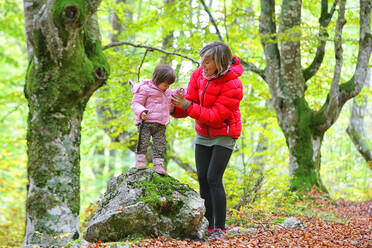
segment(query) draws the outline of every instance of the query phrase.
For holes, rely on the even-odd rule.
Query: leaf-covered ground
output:
[[[267,214],[262,214],[258,221],[252,213],[247,213],[245,217],[249,224],[235,223],[227,227],[230,229],[238,225],[245,228],[255,228],[256,232],[234,235],[222,240],[209,240],[205,242],[186,240],[182,241],[160,237],[127,243],[132,247],[333,247],[355,247],[372,248],[372,201],[364,202],[360,202],[330,201],[326,198],[312,192],[312,202],[304,205],[304,209],[296,216],[290,215],[302,221],[305,227],[301,228],[286,228],[280,223],[289,215]],[[98,244],[94,244],[89,247],[108,247],[112,245]]]

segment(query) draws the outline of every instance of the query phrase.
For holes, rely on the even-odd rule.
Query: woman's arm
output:
[[[239,79],[229,81],[222,90],[220,94],[213,105],[206,107],[199,104],[190,104],[187,110],[187,114],[191,117],[212,127],[221,127],[225,121],[231,118],[233,112],[240,108],[239,107],[240,102],[243,96],[242,85]]]
[[[187,112],[187,108],[184,108],[186,103],[189,102],[189,104],[194,103],[199,103],[197,77],[199,68],[193,72],[193,73],[190,78],[190,81],[188,85],[186,95],[185,97],[178,95],[172,95],[172,99],[171,102],[175,105],[174,108],[173,112],[171,112],[171,115],[176,118],[184,118],[188,116]]]

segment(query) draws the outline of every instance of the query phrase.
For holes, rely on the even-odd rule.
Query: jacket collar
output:
[[[243,68],[239,58],[235,56],[233,56],[233,57],[230,69],[228,72],[221,77],[216,77],[218,78],[211,79],[211,81],[217,81],[215,82],[223,81],[223,82],[227,81],[240,77],[243,73]],[[202,76],[202,69],[203,68],[199,67],[199,72]]]

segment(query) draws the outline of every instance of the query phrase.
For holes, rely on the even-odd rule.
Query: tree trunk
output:
[[[85,107],[90,97],[106,81],[109,69],[107,62],[102,52],[97,21],[94,15],[100,2],[96,0],[87,1],[83,4],[79,1],[50,0],[41,2],[37,1],[24,0],[24,7],[27,41],[30,60],[26,76],[25,93],[29,107],[27,136],[28,160],[27,168],[28,172],[28,189],[26,214],[25,247],[36,245],[48,247],[55,246],[63,246],[68,242],[80,237],[79,224],[80,196],[80,153],[81,123]]]
[[[368,98],[365,94],[362,100],[362,102],[358,102],[358,100],[354,98],[350,118],[349,125],[346,131],[356,148],[363,157],[368,164],[372,170],[372,141],[368,137],[365,131],[364,124],[364,118],[367,112]],[[371,68],[368,69],[368,75],[364,87],[369,89],[369,84],[371,77]]]
[[[280,26],[281,40],[277,36],[275,4],[275,0],[261,0],[260,28],[261,42],[264,49],[266,63],[263,78],[267,83],[273,100],[278,122],[284,134],[290,154],[289,174],[292,178],[290,188],[295,191],[307,191],[315,185],[322,191],[327,191],[320,179],[320,150],[324,134],[334,123],[337,119],[345,102],[359,93],[366,76],[366,72],[371,52],[372,43],[370,25],[372,4],[370,0],[360,0],[360,26],[359,49],[356,68],[353,77],[345,83],[340,84],[341,72],[343,60],[342,37],[342,30],[345,23],[345,0],[340,0],[334,41],[335,59],[334,75],[328,96],[322,108],[318,111],[313,111],[308,105],[305,99],[306,81],[316,74],[323,60],[325,50],[325,41],[320,41],[313,62],[307,69],[303,70],[301,64],[300,36],[301,10],[302,1],[282,0]],[[320,29],[319,36],[326,37],[325,29],[329,24],[338,2],[336,0],[328,13],[328,0],[321,1]],[[261,70],[251,70],[257,73]]]
[[[290,190],[301,192],[305,192],[315,186],[322,191],[328,192],[326,188],[323,184],[320,176],[321,156],[321,149],[324,133],[318,132],[312,128],[312,121],[311,123],[312,113],[310,108],[299,108],[297,113],[299,117],[297,124],[291,127],[295,132],[287,132],[286,139],[289,150],[289,176],[291,177],[290,182]]]

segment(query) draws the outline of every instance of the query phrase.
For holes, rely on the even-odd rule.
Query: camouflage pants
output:
[[[141,124],[138,126],[139,134],[139,138],[137,142],[137,146],[136,153],[139,154],[146,154],[148,146],[149,146],[150,142],[150,137],[152,137],[153,149],[153,159],[156,158],[164,158],[164,155],[166,147],[166,135],[165,137],[166,126],[158,123],[148,123],[144,122],[146,123]]]

